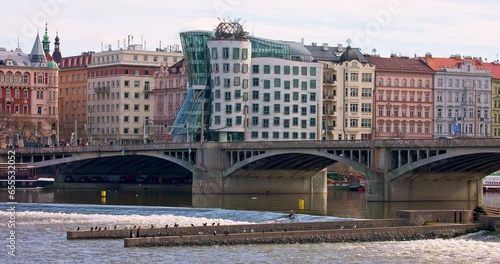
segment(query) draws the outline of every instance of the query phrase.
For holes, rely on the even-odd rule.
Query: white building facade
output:
[[[208,42],[208,47],[210,54],[210,65],[212,93],[212,113],[210,123],[210,131],[216,131],[216,141],[267,141],[290,140],[320,140],[321,130],[320,131],[322,102],[320,97],[322,93],[322,69],[319,63],[313,62],[309,52],[298,43],[267,40],[252,37],[251,39],[231,40],[213,40]],[[281,54],[277,54],[269,48],[265,51],[254,46],[254,42],[261,46],[265,45],[269,46],[276,45],[290,52],[280,58]]]

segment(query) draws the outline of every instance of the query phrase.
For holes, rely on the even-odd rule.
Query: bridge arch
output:
[[[51,166],[55,166],[72,162],[79,161],[94,160],[92,159],[105,158],[121,157],[140,156],[154,158],[156,158],[167,161],[171,162],[191,172],[195,171],[194,170],[194,165],[186,161],[170,156],[159,153],[153,153],[143,152],[136,155],[127,154],[123,155],[120,153],[107,153],[104,157],[101,152],[100,155],[96,154],[88,155],[77,154],[77,155],[73,154],[73,156],[64,158],[47,160],[38,162],[31,163],[38,168],[42,168]]]
[[[481,178],[494,172],[500,170],[500,149],[494,150],[479,150],[474,148],[466,149],[450,149],[447,153],[434,156],[404,165],[389,172],[389,179],[392,181],[400,179],[411,172],[420,173],[441,173],[457,171],[466,172],[470,172]]]
[[[274,150],[251,157],[236,163],[223,171],[223,177],[228,177],[235,172],[253,164],[275,157],[283,157],[273,162],[267,162],[267,166],[273,166],[273,164],[280,164],[287,158],[292,162],[298,159],[303,159],[306,157],[312,157],[302,165],[302,169],[308,169],[315,168],[319,165],[321,168],[320,170],[325,168],[333,162],[340,162],[352,167],[365,175],[369,175],[370,168],[358,162],[340,156],[317,150],[296,150],[292,151],[286,150]]]

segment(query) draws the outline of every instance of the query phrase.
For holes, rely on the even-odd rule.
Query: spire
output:
[[[31,62],[33,66],[40,66],[39,62],[40,63],[42,63],[47,61],[43,51],[42,46],[39,35],[39,33],[38,32],[33,46],[33,47],[29,56],[30,56],[30,62]]]
[[[45,27],[45,35],[43,37],[43,41],[42,41],[44,53],[46,54],[50,54],[50,42],[48,34],[48,29],[47,22],[46,20]]]
[[[60,50],[60,44],[59,40],[60,40],[58,36],[58,32],[57,30],[56,35],[54,45],[55,46],[54,51],[52,55],[53,60],[58,64],[62,61],[62,56]]]

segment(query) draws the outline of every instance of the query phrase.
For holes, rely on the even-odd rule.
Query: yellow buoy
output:
[[[106,192],[104,189],[102,192],[101,190],[101,195],[102,197],[106,197]]]
[[[300,210],[304,210],[304,200],[303,199],[299,199],[299,208]]]

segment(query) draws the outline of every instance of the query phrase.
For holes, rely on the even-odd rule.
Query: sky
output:
[[[321,45],[328,43],[331,47],[340,44],[347,45],[348,39],[352,41],[351,46],[360,48],[363,52],[388,57],[392,53],[405,56],[423,56],[430,51],[434,57],[448,57],[456,54],[483,58],[490,62],[498,59],[500,51],[500,0],[370,0],[330,1],[316,0],[301,1],[245,0],[184,0],[180,1],[138,0],[87,0],[83,1],[65,0],[18,0],[0,2],[3,25],[0,29],[0,46],[12,50],[19,45],[24,52],[30,53],[38,29],[42,38],[45,28],[45,21],[47,21],[52,50],[56,30],[59,34],[63,57],[77,55],[86,51],[101,51],[102,47],[122,48],[128,35],[133,35],[132,44],[140,44],[142,39],[145,49],[150,50],[180,43],[179,32],[191,30],[214,30],[221,19],[232,19],[241,18],[246,31],[259,37],[300,42],[302,38],[308,46],[313,42]]]

